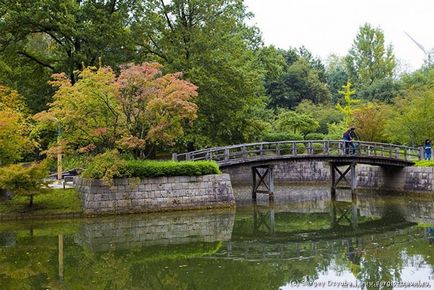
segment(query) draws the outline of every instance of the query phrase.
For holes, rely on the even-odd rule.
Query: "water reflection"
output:
[[[65,221],[10,223],[0,224],[0,289],[286,289],[309,289],[327,282],[354,282],[358,289],[393,289],[388,286],[376,287],[374,282],[399,282],[414,281],[431,282],[430,287],[434,287],[433,275],[434,255],[433,198],[395,197],[339,192],[336,200],[331,201],[328,189],[312,188],[305,191],[301,189],[291,197],[276,197],[274,202],[260,198],[254,203],[239,206],[236,213],[232,210],[206,211],[137,215]],[[329,289],[344,288],[334,285],[328,285]]]

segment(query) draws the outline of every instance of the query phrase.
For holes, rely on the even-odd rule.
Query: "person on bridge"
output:
[[[425,160],[431,160],[432,152],[432,144],[430,139],[426,139],[424,143],[424,154]]]
[[[352,154],[355,154],[356,152],[356,148],[354,142],[353,144],[353,139],[357,136],[355,132],[355,127],[352,126],[351,128],[346,131],[343,135],[343,139],[345,143],[345,154],[348,155],[350,150],[349,150],[351,146],[351,150]]]

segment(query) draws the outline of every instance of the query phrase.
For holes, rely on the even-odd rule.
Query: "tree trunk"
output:
[[[30,207],[34,206],[33,205],[33,195],[30,195],[29,206]]]

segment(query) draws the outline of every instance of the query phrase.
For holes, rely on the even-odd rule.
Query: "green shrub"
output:
[[[421,160],[416,162],[416,166],[425,167],[434,167],[434,160]]]
[[[286,133],[269,133],[265,135],[264,134],[263,141],[268,142],[284,141],[288,141],[303,140],[302,136],[298,134]]]
[[[48,177],[48,163],[44,161],[39,163],[25,164],[14,164],[3,167],[0,167],[0,188],[13,193],[19,196],[29,196],[29,206],[33,206],[33,196],[39,194],[49,191],[47,183],[43,181]]]
[[[149,177],[172,176],[194,176],[210,174],[219,174],[221,173],[217,164],[213,161],[182,161],[184,162],[168,161],[138,160],[123,160],[117,151],[111,151],[97,156],[91,161],[82,174],[83,178],[101,179],[111,184],[113,178],[130,177]]]
[[[89,163],[81,175],[85,178],[100,179],[107,182],[111,184],[114,177],[120,177],[129,176],[129,173],[127,169],[127,161],[121,159],[119,152],[116,150],[112,150],[96,156]]]
[[[281,155],[291,155],[292,153],[293,143],[288,143],[284,144],[280,144],[279,148],[280,148]],[[297,154],[303,154],[306,152],[306,148],[305,144],[301,143],[297,143],[296,146],[296,150]]]
[[[324,148],[323,144],[317,143],[313,143],[312,145],[314,153],[315,154],[323,153],[324,149]]]
[[[138,160],[131,160],[127,162],[127,170],[131,177],[148,177],[171,176],[194,176],[212,174],[219,174],[221,173],[218,166],[216,162],[210,161],[184,161],[180,162],[172,161],[154,161],[148,160],[144,161]]]
[[[310,133],[306,134],[306,135],[304,139],[307,140],[324,140],[325,136],[324,134],[320,133]]]

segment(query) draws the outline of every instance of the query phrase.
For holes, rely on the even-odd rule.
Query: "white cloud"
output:
[[[410,70],[415,70],[421,66],[425,57],[422,51],[405,35],[404,30],[411,35],[428,50],[434,48],[434,1],[428,0],[399,1],[395,0],[251,0],[245,0],[245,4],[255,15],[251,22],[261,29],[265,43],[274,45],[281,48],[298,47],[302,45],[306,46],[312,53],[325,59],[331,52],[342,56],[347,53],[358,30],[359,26],[367,22],[376,27],[380,27],[385,33],[386,42],[393,45],[395,54],[400,61],[408,65]]]

